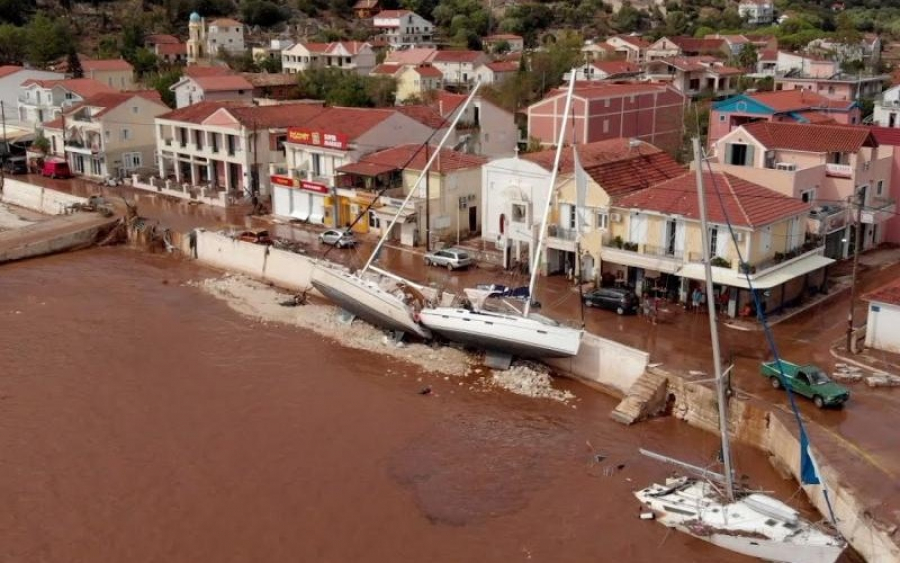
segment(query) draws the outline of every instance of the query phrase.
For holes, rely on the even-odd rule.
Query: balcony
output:
[[[601,251],[601,259],[613,263],[626,266],[655,270],[666,273],[675,274],[684,264],[684,252],[678,252],[668,253],[665,248],[626,242],[619,246],[615,244],[611,246],[602,246]]]
[[[847,216],[847,209],[845,206],[833,205],[822,205],[814,208],[810,211],[807,223],[807,231],[819,236],[823,236],[838,230],[845,228],[848,221]]]
[[[842,178],[852,178],[853,174],[852,167],[847,164],[833,164],[827,163],[825,167],[826,176]]]

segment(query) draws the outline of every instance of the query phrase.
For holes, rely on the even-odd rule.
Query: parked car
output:
[[[332,245],[341,248],[352,247],[356,245],[356,241],[352,233],[345,231],[332,229],[325,231],[319,235],[319,239],[322,243]]]
[[[469,267],[474,262],[466,251],[459,249],[452,248],[433,251],[426,254],[424,258],[424,263],[428,266],[432,266],[445,267],[449,270]]]
[[[25,156],[12,156],[7,158],[3,164],[3,169],[5,173],[14,175],[19,174],[25,174],[28,172],[27,159]]]
[[[597,289],[583,296],[585,306],[595,307],[613,310],[620,315],[637,312],[638,306],[638,297],[632,290],[624,288],[614,288],[610,287]]]
[[[762,363],[760,369],[761,374],[769,378],[771,386],[776,389],[780,389],[783,385],[782,379],[778,376],[783,372],[784,384],[788,385],[793,392],[812,400],[819,409],[828,406],[842,406],[850,397],[849,389],[831,380],[821,369],[814,365],[800,365],[780,359],[781,369],[776,361]]]
[[[61,159],[45,159],[41,172],[42,176],[53,178],[72,178],[73,176],[67,162]]]
[[[237,239],[242,241],[265,245],[270,245],[274,243],[267,230],[247,230],[249,231],[244,231],[238,234]]]

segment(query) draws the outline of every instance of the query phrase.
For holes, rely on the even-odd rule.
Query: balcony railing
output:
[[[676,260],[682,260],[684,257],[684,252],[674,249],[666,247],[661,247],[649,245],[643,245],[643,253],[646,254],[666,258],[670,258]]]
[[[548,234],[550,237],[564,240],[573,241],[577,238],[577,229],[568,229],[561,227],[558,225],[550,225],[548,228]]]
[[[843,178],[852,178],[852,166],[845,164],[833,164],[829,163],[825,165],[826,167],[826,175],[829,176]]]

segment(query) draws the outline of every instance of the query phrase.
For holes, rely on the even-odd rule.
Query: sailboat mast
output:
[[[558,137],[556,151],[550,180],[550,184],[542,215],[538,240],[533,250],[530,266],[531,271],[526,302],[523,313],[524,318],[528,316],[533,298],[534,287],[539,266],[540,255],[545,239],[550,208],[563,150],[563,145],[574,89],[577,73],[573,68],[570,72],[570,79],[562,119],[561,127]]]
[[[722,371],[721,358],[716,320],[714,292],[710,255],[710,238],[707,223],[706,204],[703,181],[703,160],[699,137],[694,137],[693,142],[693,150],[695,155],[696,177],[701,227],[702,255],[705,268],[705,276],[708,314],[711,338],[718,405],[719,424],[727,495],[730,501],[734,499],[734,484],[727,421],[727,401]]]
[[[397,222],[402,212],[406,207],[411,199],[416,193],[419,186],[422,181],[429,173],[432,164],[438,158],[443,147],[449,137],[455,130],[456,126],[474,98],[481,85],[481,81],[477,80],[469,96],[462,105],[458,108],[457,113],[441,140],[437,148],[427,161],[426,165],[390,223],[383,233],[366,263],[359,274],[365,273],[369,268],[377,256],[392,229]]]

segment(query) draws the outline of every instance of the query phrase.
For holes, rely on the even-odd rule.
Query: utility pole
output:
[[[858,264],[858,260],[861,237],[862,215],[863,201],[858,201],[865,195],[861,190],[857,189],[849,199],[852,207],[854,199],[857,199],[856,206],[856,216],[854,228],[853,250],[853,260],[848,313],[847,323],[846,346],[848,353],[854,353],[853,339],[854,329],[854,305],[856,290],[856,283]]]
[[[425,174],[425,223],[426,245],[426,251],[430,252],[432,250],[431,245],[430,213],[430,170],[426,169]],[[426,164],[429,160],[429,145],[426,141],[425,146],[425,158]]]

